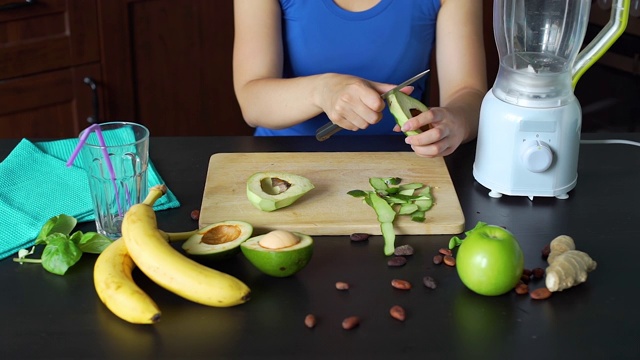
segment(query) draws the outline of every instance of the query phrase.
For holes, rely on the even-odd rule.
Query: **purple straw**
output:
[[[78,155],[81,149],[84,145],[87,139],[91,132],[95,129],[99,127],[99,124],[93,124],[86,129],[82,132],[79,141],[72,154],[68,160],[66,164],[67,167],[71,167],[74,161]]]
[[[88,137],[92,131],[95,131],[97,137],[100,145],[103,156],[107,165],[108,170],[110,174],[111,180],[114,187],[119,216],[122,216],[123,214],[119,199],[119,191],[116,182],[115,172],[108,153],[107,150],[105,141],[99,124],[93,124],[83,131],[79,140],[78,144],[74,150],[66,165],[68,168],[72,165],[75,159],[86,142]]]

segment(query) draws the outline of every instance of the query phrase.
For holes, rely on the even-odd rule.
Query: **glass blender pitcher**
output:
[[[591,0],[494,0],[493,26],[500,62],[499,70],[493,87],[484,98],[481,108],[475,161],[472,173],[478,182],[489,189],[492,197],[505,195],[528,196],[531,200],[535,196],[553,196],[564,199],[577,183],[577,168],[582,116],[580,105],[573,92],[579,78],[613,43],[625,30],[631,0],[613,0],[611,20],[589,45],[580,51],[588,23]]]

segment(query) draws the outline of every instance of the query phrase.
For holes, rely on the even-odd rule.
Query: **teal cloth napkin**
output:
[[[66,167],[66,163],[78,143],[77,138],[33,143],[24,138],[0,165],[0,260],[12,255],[22,248],[32,246],[40,230],[46,221],[52,217],[61,214],[73,216],[80,222],[94,221],[94,215],[86,172],[79,166]],[[154,210],[160,210],[179,207],[180,203],[170,190],[155,203]],[[165,183],[164,182],[150,160],[147,173],[149,186]],[[80,159],[76,159],[75,163],[79,163]]]

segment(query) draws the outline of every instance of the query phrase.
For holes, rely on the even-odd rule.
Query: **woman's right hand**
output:
[[[369,126],[378,123],[382,118],[382,111],[385,107],[385,102],[380,95],[394,88],[396,85],[375,82],[348,75],[329,73],[319,77],[322,84],[318,93],[317,104],[327,115],[332,122],[344,129],[354,131],[365,129]],[[409,86],[402,91],[409,94],[414,88]]]

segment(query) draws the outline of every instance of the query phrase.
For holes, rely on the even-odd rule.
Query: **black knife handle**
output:
[[[318,141],[322,141],[326,140],[339,131],[343,129],[342,128],[335,124],[331,122],[328,122],[328,123],[319,128],[316,132],[316,138]]]

